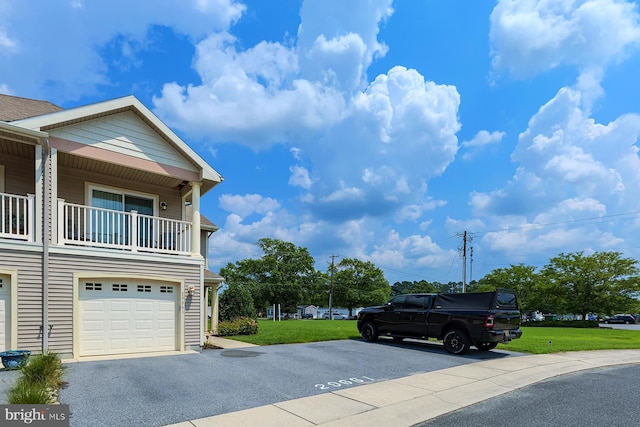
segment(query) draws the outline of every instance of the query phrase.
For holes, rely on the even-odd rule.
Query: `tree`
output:
[[[336,306],[340,305],[348,308],[350,317],[354,308],[361,306],[365,306],[382,304],[388,300],[391,294],[391,288],[382,271],[372,263],[368,261],[363,261],[353,258],[345,258],[337,264],[334,276],[334,300]]]
[[[289,242],[285,242],[277,239],[263,238],[257,243],[265,254],[259,259],[247,259],[228,264],[220,270],[220,274],[224,276],[229,284],[235,283],[244,285],[251,293],[257,310],[262,311],[272,304],[280,304],[282,309],[289,311],[295,311],[297,305],[307,293],[314,289],[321,276],[314,268],[315,261],[306,248],[299,247]]]
[[[638,308],[638,294],[640,290],[640,278],[636,260],[629,258],[622,258],[620,252],[598,252],[586,257],[583,252],[568,254],[561,254],[553,259],[542,269],[541,273],[547,282],[545,287],[557,295],[558,308],[566,313],[572,313],[581,314],[585,319],[589,312],[595,312],[609,314],[619,311],[630,311]]]
[[[219,301],[219,317],[221,321],[229,321],[241,317],[255,318],[256,314],[252,298],[250,293],[246,288],[241,285],[235,284],[231,284],[221,295]]]
[[[410,293],[437,293],[438,289],[435,285],[423,280],[420,281],[415,281],[411,282],[407,281],[399,282],[394,283],[391,287],[392,292],[392,296]]]
[[[538,274],[535,273],[536,268],[532,266],[528,266],[523,264],[512,265],[508,268],[500,268],[494,270],[482,278],[472,290],[476,292],[492,291],[498,288],[504,288],[515,289],[517,294],[520,309],[526,312],[536,310],[549,310],[548,304],[543,302],[544,298],[539,298],[539,287],[541,280]]]

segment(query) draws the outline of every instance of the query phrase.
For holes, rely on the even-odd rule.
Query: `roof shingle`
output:
[[[0,121],[8,122],[46,114],[62,110],[64,109],[47,101],[36,100],[0,94]]]

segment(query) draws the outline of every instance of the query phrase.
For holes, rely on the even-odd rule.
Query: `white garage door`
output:
[[[79,308],[80,323],[79,339],[80,345],[79,352],[80,356],[103,355],[177,350],[177,302],[179,293],[175,287],[169,284],[129,281],[125,282],[103,281],[96,280],[80,283]]]
[[[10,343],[10,294],[8,277],[4,276],[0,276],[0,351],[10,350]]]

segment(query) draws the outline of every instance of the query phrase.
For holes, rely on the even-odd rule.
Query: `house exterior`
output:
[[[217,227],[201,217],[201,198],[224,179],[136,98],[131,96],[65,110],[47,102],[0,95],[0,349],[28,349],[34,351],[53,351],[64,357],[82,357],[196,349],[202,345],[207,324],[206,286],[212,287],[211,306],[216,307],[217,288],[224,280],[207,269],[206,239]]]

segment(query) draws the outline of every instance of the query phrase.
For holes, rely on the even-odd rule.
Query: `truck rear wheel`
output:
[[[367,322],[362,325],[361,331],[361,335],[364,341],[369,342],[376,342],[378,339],[378,333],[377,328],[374,323],[370,322]]]
[[[481,351],[488,351],[493,349],[496,348],[496,347],[498,343],[496,342],[482,342],[476,344],[477,349]]]
[[[470,346],[469,341],[465,333],[458,329],[453,329],[446,332],[443,339],[443,343],[446,351],[452,354],[460,355],[464,353],[468,350]]]

